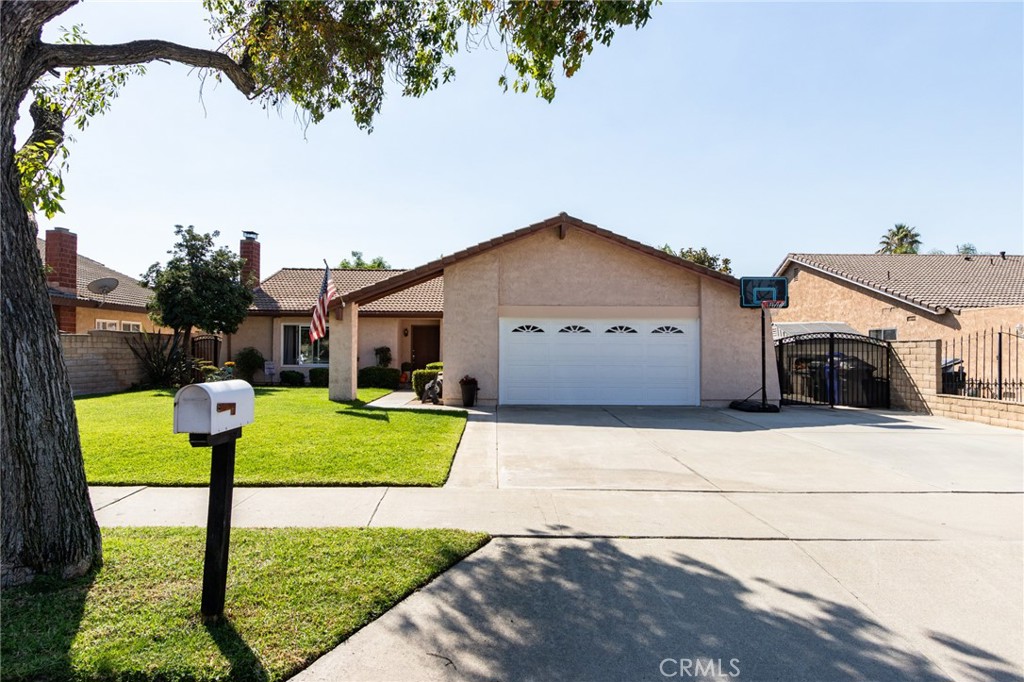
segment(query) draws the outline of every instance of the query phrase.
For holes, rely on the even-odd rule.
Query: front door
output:
[[[440,361],[440,325],[418,326],[412,326],[411,360],[414,370],[424,369],[428,363]]]

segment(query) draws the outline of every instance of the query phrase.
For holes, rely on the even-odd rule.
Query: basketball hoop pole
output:
[[[762,305],[761,310],[761,399],[762,409],[765,409],[767,405],[766,392],[766,353],[765,349],[766,333],[766,307]]]

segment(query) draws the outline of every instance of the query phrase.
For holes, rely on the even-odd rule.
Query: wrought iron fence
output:
[[[776,354],[783,404],[798,404],[837,405],[876,408],[888,408],[890,404],[890,345],[885,341],[850,333],[822,332],[783,337],[775,342]]]
[[[1021,370],[1021,357],[1024,353],[1024,330],[1019,324],[1013,329],[1001,327],[959,336],[942,342],[942,370],[941,393],[945,394],[992,399],[1019,403],[1024,402],[1024,374]]]

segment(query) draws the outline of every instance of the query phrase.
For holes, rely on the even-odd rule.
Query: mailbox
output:
[[[174,433],[182,433],[214,435],[240,428],[254,422],[254,391],[250,384],[241,380],[225,381],[186,385],[176,393],[174,401]]]

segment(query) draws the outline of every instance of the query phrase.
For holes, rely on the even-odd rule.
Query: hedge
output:
[[[435,379],[441,372],[429,369],[417,370],[413,372],[412,377],[413,389],[418,399],[422,399],[423,394],[426,384]]]
[[[279,373],[280,384],[284,386],[305,386],[305,377],[301,372],[292,370],[284,370]]]
[[[372,366],[359,369],[357,376],[357,386],[360,388],[382,388],[394,390],[398,390],[401,371],[397,368]]]
[[[327,387],[329,384],[329,368],[311,368],[309,371],[309,385],[315,387]]]
[[[434,362],[426,364],[425,369],[432,370],[443,371],[443,362]]]

